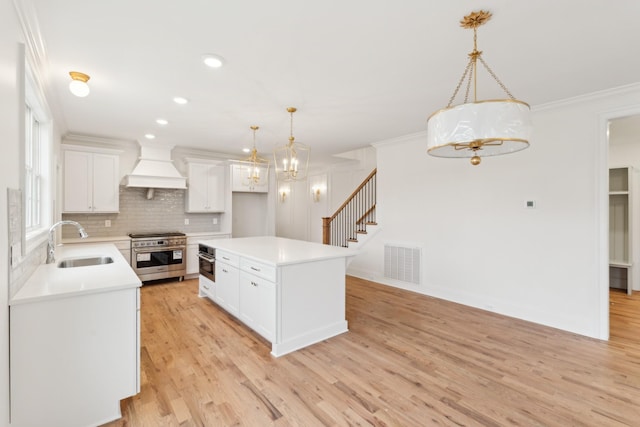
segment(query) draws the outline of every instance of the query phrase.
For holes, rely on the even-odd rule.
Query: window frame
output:
[[[24,133],[22,137],[21,172],[22,205],[23,209],[22,219],[23,251],[22,255],[26,255],[47,239],[48,230],[52,223],[54,200],[53,192],[54,188],[52,184],[54,180],[52,164],[53,154],[53,123],[50,112],[40,85],[27,61],[25,61],[24,78],[23,114],[22,118]],[[31,224],[27,219],[28,213],[33,218],[33,211],[28,204],[27,197],[34,191],[34,180],[37,204],[36,210],[37,224]],[[27,128],[29,124],[33,124],[32,120],[38,123],[35,133],[39,148],[34,159],[32,159],[32,147],[26,140],[34,135],[34,127]],[[35,160],[36,166],[37,178],[33,180],[28,177],[29,169],[26,162]]]

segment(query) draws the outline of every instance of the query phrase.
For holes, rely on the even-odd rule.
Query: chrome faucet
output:
[[[47,250],[46,264],[55,262],[55,240],[54,233],[56,228],[63,225],[74,225],[78,230],[80,237],[83,239],[88,237],[88,235],[82,226],[78,222],[74,221],[66,220],[62,220],[64,221],[59,221],[51,226],[49,230],[49,234]]]

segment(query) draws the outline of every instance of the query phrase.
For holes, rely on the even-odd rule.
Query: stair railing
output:
[[[375,211],[376,203],[376,177],[377,169],[374,169],[369,175],[346,200],[332,216],[322,218],[323,222],[323,244],[346,247],[349,241],[357,241],[357,237],[358,233],[366,233],[366,224],[376,224],[376,215]]]

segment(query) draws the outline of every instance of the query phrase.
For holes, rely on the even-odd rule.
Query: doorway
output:
[[[610,292],[630,293],[632,291],[640,291],[640,113],[610,117],[607,122],[608,156],[608,238],[609,282],[608,297]],[[607,298],[608,304],[612,304],[612,298]],[[613,326],[610,316],[609,325]],[[609,316],[613,315],[609,309]]]

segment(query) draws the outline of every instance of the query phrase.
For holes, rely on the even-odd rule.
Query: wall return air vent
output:
[[[384,249],[384,277],[386,278],[414,284],[420,284],[421,264],[421,255],[422,249],[417,247],[409,247],[385,244]]]

